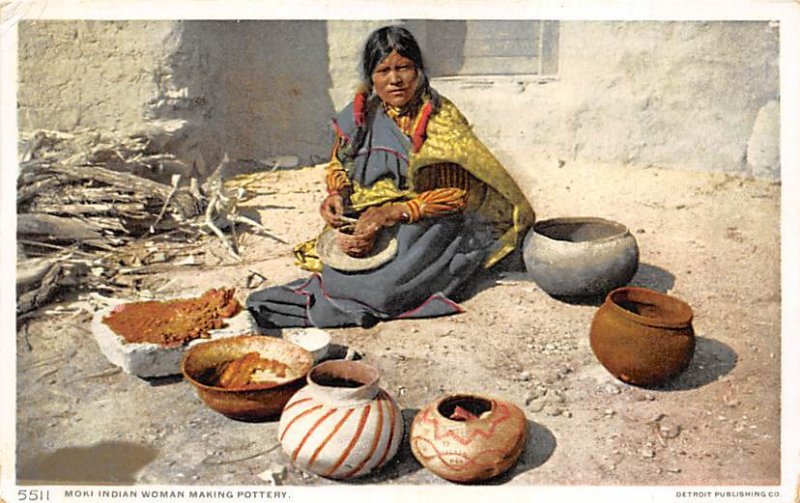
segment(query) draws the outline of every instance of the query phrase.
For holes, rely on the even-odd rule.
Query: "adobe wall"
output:
[[[127,132],[155,127],[167,119],[180,126],[168,147],[182,156],[201,154],[207,165],[216,163],[224,149],[234,159],[267,160],[275,156],[296,155],[304,163],[326,159],[330,148],[329,118],[350,99],[358,82],[357,59],[365,35],[383,21],[24,21],[20,26],[19,118],[23,131],[39,128],[70,130],[81,128]],[[461,108],[485,142],[500,153],[526,151],[568,161],[620,163],[723,172],[778,180],[778,29],[766,22],[594,22],[570,21],[560,23],[558,73],[547,82],[527,78],[436,79],[433,84]],[[424,40],[424,21],[411,21],[408,25]]]
[[[69,131],[84,128],[98,128],[112,130],[136,129],[143,125],[150,104],[157,100],[171,72],[167,65],[168,56],[177,49],[179,38],[175,23],[158,21],[24,21],[19,24],[19,46],[18,99],[19,127],[23,130],[42,128]]]
[[[456,81],[437,82],[437,87],[460,105],[487,143],[504,150],[524,148],[569,161],[624,163],[706,171],[720,171],[769,179],[780,178],[778,151],[778,105],[779,93],[778,30],[765,22],[561,22],[559,72],[555,79],[546,83],[499,81],[492,86],[478,86]]]

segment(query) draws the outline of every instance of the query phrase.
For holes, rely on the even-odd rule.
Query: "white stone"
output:
[[[310,352],[314,358],[315,362],[319,362],[328,354],[331,338],[328,332],[318,328],[311,327],[296,331],[286,332],[283,337],[288,341],[300,346]]]
[[[121,336],[117,334],[102,322],[103,318],[109,315],[114,306],[110,306],[96,312],[91,323],[91,330],[101,351],[110,362],[122,368],[125,372],[142,377],[158,377],[181,374],[180,366],[185,351],[196,344],[200,344],[209,340],[256,332],[256,325],[248,311],[244,309],[234,317],[227,320],[227,326],[210,332],[210,339],[196,339],[183,346],[176,348],[165,348],[157,344],[149,343],[129,343]]]
[[[780,161],[780,147],[779,143],[780,135],[780,108],[778,102],[774,100],[764,105],[758,112],[751,135],[747,143],[747,162],[751,168],[756,178],[773,179],[779,179]]]
[[[300,163],[300,158],[294,155],[283,155],[281,156],[274,156],[263,160],[262,162],[267,165],[271,167],[276,169],[283,168],[296,168]]]

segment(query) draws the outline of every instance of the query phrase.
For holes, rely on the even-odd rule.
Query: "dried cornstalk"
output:
[[[88,268],[84,263],[68,261],[68,256],[47,262],[35,264],[38,268],[26,268],[26,264],[22,264],[23,275],[20,275],[24,282],[18,284],[17,314],[23,314],[48,303],[61,286],[72,286],[81,284]]]
[[[18,235],[30,238],[39,238],[43,240],[68,241],[80,241],[103,238],[101,234],[86,224],[76,219],[44,214],[19,214],[17,218],[17,223]]]
[[[167,198],[171,190],[170,186],[127,173],[120,173],[95,166],[53,166],[50,170],[63,176],[63,180],[68,183],[81,182],[94,182],[112,186],[124,193],[133,193],[144,199],[156,199],[154,206],[159,207],[159,202],[163,203]],[[197,202],[186,188],[177,190],[171,199],[172,207],[182,219],[187,219],[199,214],[198,201]]]

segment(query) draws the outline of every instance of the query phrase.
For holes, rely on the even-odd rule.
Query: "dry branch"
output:
[[[82,241],[92,239],[98,239],[102,238],[102,234],[92,229],[87,225],[79,220],[72,218],[67,218],[44,214],[18,214],[18,235],[23,236],[27,239],[36,238],[45,240],[68,241]]]
[[[36,275],[41,275],[41,280],[36,288],[18,294],[17,303],[17,313],[22,314],[42,306],[51,300],[52,296],[57,292],[60,287],[80,284],[87,271],[87,267],[83,264],[74,262],[59,261],[50,263],[43,275],[41,270],[34,271]],[[31,286],[32,283],[27,283],[26,286]],[[20,286],[18,283],[18,291]]]
[[[167,185],[127,173],[116,172],[96,166],[54,166],[50,169],[55,173],[63,175],[65,182],[89,182],[102,183],[114,187],[123,194],[130,193],[137,194],[145,199],[157,200],[152,202],[154,207],[161,208],[160,204],[167,199],[172,188]],[[171,199],[173,209],[178,211],[181,218],[187,219],[198,214],[198,203],[186,188],[177,190]]]
[[[17,265],[16,282],[18,289],[27,290],[32,286],[40,282],[45,275],[57,262],[58,258],[33,258],[19,261]]]
[[[49,178],[39,179],[29,184],[19,188],[17,194],[17,203],[20,204],[25,202],[34,196],[55,188],[62,183],[55,177],[51,177]]]

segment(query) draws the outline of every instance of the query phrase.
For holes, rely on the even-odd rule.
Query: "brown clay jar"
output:
[[[689,364],[695,348],[695,337],[692,324],[693,312],[688,304],[674,297],[645,288],[623,287],[610,292],[594,317],[590,333],[591,348],[600,362],[609,372],[622,381],[633,385],[650,386],[661,384],[681,373]]]
[[[507,471],[520,457],[527,439],[527,423],[523,412],[513,404],[491,397],[464,394],[444,396],[429,404],[415,416],[410,431],[410,441],[412,452],[418,461],[434,474],[451,481],[465,483],[486,480]]]

